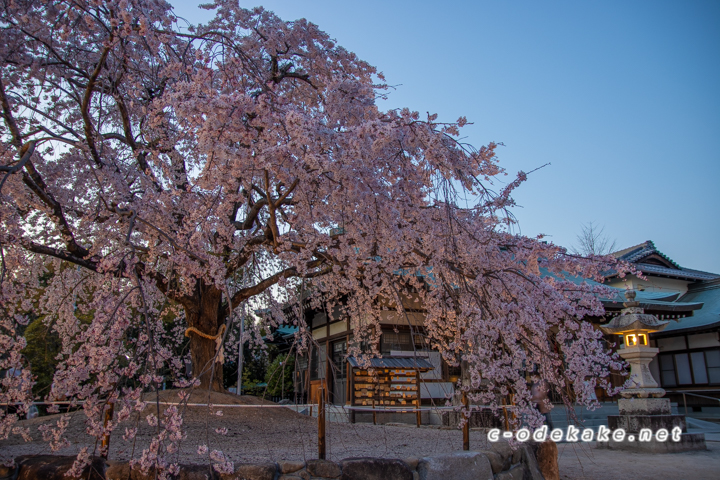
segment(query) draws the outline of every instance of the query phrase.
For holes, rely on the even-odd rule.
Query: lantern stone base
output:
[[[654,433],[661,429],[665,429],[671,432],[673,428],[679,427],[683,433],[687,431],[685,417],[684,415],[618,415],[616,416],[608,416],[608,425],[611,430],[622,429],[631,434],[639,433],[641,429],[649,429]]]
[[[671,403],[669,398],[623,398],[618,400],[619,415],[671,415]]]
[[[606,442],[597,442],[597,447],[637,452],[654,453],[672,453],[697,450],[707,450],[704,434],[687,433],[687,428],[685,415],[672,415],[670,400],[665,398],[632,398],[618,400],[619,411],[620,415],[608,416],[608,426],[611,431],[621,429],[625,431],[626,435],[623,441],[610,440]],[[652,438],[641,442],[639,432],[644,429],[648,429],[652,434]],[[661,441],[657,440],[656,433],[661,429],[665,429],[669,433],[667,440]],[[680,441],[673,441],[671,433],[676,426],[681,429]]]
[[[648,388],[644,387],[642,388],[629,388],[624,390],[619,394],[623,397],[627,399],[632,398],[658,398],[663,397],[666,393],[664,389],[660,388]]]
[[[662,442],[654,439],[644,442],[639,442],[636,437],[633,442],[626,439],[620,443],[611,439],[609,442],[597,442],[597,448],[627,451],[641,453],[677,453],[689,451],[707,450],[704,433],[683,433],[680,437],[680,442],[675,442],[670,439]]]

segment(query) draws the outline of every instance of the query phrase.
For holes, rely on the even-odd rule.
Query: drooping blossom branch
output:
[[[29,404],[31,379],[19,356],[24,344],[15,327],[27,320],[33,297],[46,325],[60,337],[62,346],[49,398],[84,403],[90,431],[100,439],[145,403],[139,395],[169,377],[177,386],[222,390],[225,381],[216,363],[240,313],[265,308],[265,323],[253,325],[252,342],[261,342],[261,329],[286,322],[299,324],[298,348],[310,343],[302,311],[310,307],[349,317],[356,341],[349,353],[360,355],[360,344],[378,345],[381,321],[421,312],[424,334],[448,363],[467,365],[469,380],[461,386],[476,400],[497,407],[511,395],[522,415],[538,416],[531,405],[526,375],[548,380],[559,395],[590,405],[595,386],[610,388],[607,377],[620,366],[584,318],[602,315],[602,271],[622,268],[606,257],[578,258],[555,245],[513,234],[512,194],[527,178],[525,172],[495,193],[492,179],[504,173],[495,154],[496,143],[475,149],[458,140],[466,117],[445,124],[407,109],[381,110],[375,101],[388,91],[381,73],[304,19],[289,23],[262,9],[242,9],[236,0],[217,0],[208,6],[217,14],[208,24],[181,29],[170,6],[163,1],[125,0],[120,2],[15,0],[2,3],[0,36],[2,121],[0,159],[0,235],[3,368],[18,368],[18,379],[3,383],[0,401]],[[169,472],[175,467],[165,454],[182,437],[180,412],[160,409],[157,399],[154,415],[142,420],[156,430],[150,447],[139,455],[139,467]],[[179,345],[190,328],[189,351],[193,372],[187,379]],[[2,414],[0,436],[10,434],[18,418]],[[117,418],[108,423],[101,419],[108,402],[114,403]],[[230,468],[220,451],[211,459],[220,471]],[[60,446],[62,434],[48,431],[48,439]]]

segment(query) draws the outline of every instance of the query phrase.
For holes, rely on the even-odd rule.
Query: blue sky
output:
[[[621,249],[648,240],[682,266],[720,273],[720,15],[719,1],[604,1],[600,2],[524,1],[388,1],[271,0],[241,3],[248,7],[261,5],[287,20],[306,18],[384,73],[389,84],[397,86],[384,108],[406,107],[423,112],[439,113],[439,120],[452,121],[463,115],[475,124],[462,130],[469,143],[478,146],[493,141],[506,144],[497,151],[501,163],[510,174],[552,164],[532,174],[515,196],[520,208],[514,209],[523,235],[547,234],[554,243],[572,247],[583,223],[596,222]],[[208,12],[197,10],[195,0],[170,0],[178,14],[195,23],[208,18]]]

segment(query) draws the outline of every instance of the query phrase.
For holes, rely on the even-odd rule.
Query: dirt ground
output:
[[[594,442],[585,444],[581,443],[567,443],[558,445],[560,476],[562,480],[715,480],[720,478],[720,442],[707,442],[708,450],[704,451],[667,454],[644,454],[594,448]]]
[[[267,460],[305,460],[317,458],[317,419],[280,406],[276,408],[214,408],[209,411],[207,407],[187,407],[183,417],[187,437],[182,443],[179,452],[169,458],[180,463],[202,463],[207,459],[197,454],[198,445],[207,445],[209,450],[220,449],[234,462],[253,462]],[[461,431],[424,427],[419,430],[414,426],[391,426],[327,422],[326,427],[327,458],[333,460],[365,456],[401,458],[424,456],[439,453],[447,453],[463,449]],[[141,421],[137,423],[137,415],[119,426],[112,435],[109,459],[126,460],[135,457],[148,445],[154,431],[144,419],[149,413],[157,411],[151,404],[140,415]],[[22,427],[30,427],[33,441],[27,444],[17,435],[0,443],[0,456],[7,458],[23,454],[50,454],[49,448],[36,428],[41,424],[55,421],[58,416],[47,416],[20,422]],[[94,447],[94,439],[85,433],[84,415],[81,411],[73,414],[66,436],[71,441],[71,446],[55,454],[72,455],[85,446]],[[214,393],[208,399],[212,404],[257,405],[261,403],[256,397]],[[484,433],[471,431],[472,448],[480,448],[487,445]],[[138,425],[138,433],[134,442],[121,439],[126,428]],[[194,392],[189,403],[208,403],[207,392]],[[161,392],[161,401],[178,401],[174,391]],[[227,435],[215,434],[215,428],[228,428]],[[222,416],[211,414],[222,409]]]
[[[168,458],[175,463],[204,463],[208,457],[197,455],[198,445],[207,445],[210,450],[222,450],[234,463],[288,460],[306,460],[317,458],[317,419],[283,408],[212,408],[210,414],[222,409],[222,416],[208,414],[208,407],[187,407],[184,416],[184,425],[187,435],[179,451]],[[720,479],[720,442],[708,442],[709,451],[661,455],[629,453],[595,449],[593,443],[559,444],[560,475],[563,480],[609,480]],[[337,423],[327,422],[327,455],[330,460],[367,456],[394,458],[419,457],[462,450],[462,435],[460,431],[425,427]],[[139,456],[139,452],[147,446],[154,431],[143,418],[156,408],[152,405],[139,415],[138,433],[134,441],[123,441],[125,427],[136,426],[137,416],[121,425],[111,438],[110,459],[125,460]],[[34,441],[26,443],[17,435],[0,443],[0,460],[24,454],[50,454],[49,447],[41,438],[37,428],[41,424],[56,421],[57,415],[22,421],[22,426],[30,428]],[[73,455],[86,445],[93,449],[94,439],[85,433],[84,413],[75,412],[66,433],[72,445],[56,454]],[[253,397],[213,393],[209,398],[207,392],[195,392],[190,399],[191,403],[246,405],[273,404]],[[488,448],[487,440],[481,431],[471,431],[471,449]],[[177,401],[176,391],[164,391],[160,401]],[[227,436],[215,433],[215,428],[228,428]]]

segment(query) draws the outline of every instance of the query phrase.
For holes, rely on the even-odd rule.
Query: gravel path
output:
[[[562,480],[715,480],[720,478],[720,442],[707,442],[708,450],[704,451],[663,454],[635,453],[604,449],[594,449],[594,441],[586,444],[559,444],[559,471]]]
[[[206,445],[211,449],[222,450],[233,462],[250,462],[264,460],[305,460],[317,458],[317,419],[297,413],[287,408],[223,408],[221,416],[209,414],[207,407],[188,407],[183,417],[186,438],[182,443],[176,462],[183,463],[203,463],[205,458],[197,454],[198,445]],[[326,426],[326,438],[327,458],[333,460],[364,456],[395,458],[417,457],[462,450],[462,433],[458,429],[446,430],[435,427],[426,427],[340,423],[328,422]],[[145,416],[156,411],[154,405],[140,414],[138,433],[134,442],[121,439],[126,427],[135,427],[137,416],[121,425],[113,434],[110,445],[110,459],[128,460],[147,447],[154,431],[144,420]],[[0,456],[11,457],[23,454],[51,454],[47,444],[41,440],[37,426],[56,421],[58,416],[48,416],[20,422],[23,427],[30,427],[34,441],[25,444],[18,435],[0,443]],[[94,439],[85,433],[84,413],[75,412],[66,435],[72,445],[55,454],[68,455],[76,453],[84,446],[94,447]],[[239,397],[227,394],[213,394],[210,401],[215,404],[260,404],[255,397]],[[478,449],[488,446],[483,432],[471,431],[471,448]],[[196,392],[190,402],[207,403],[207,393]],[[228,428],[227,435],[215,434],[215,428]],[[168,393],[161,400],[176,401]]]
[[[207,457],[196,454],[199,445],[208,445],[209,449],[222,450],[234,463],[288,460],[307,460],[317,458],[317,419],[300,414],[286,408],[223,408],[223,416],[209,415],[207,407],[189,407],[183,419],[187,438],[182,442],[180,451],[170,459],[182,463],[205,463]],[[720,442],[707,442],[709,451],[672,454],[644,454],[598,449],[592,443],[558,444],[560,473],[563,480],[601,480],[720,479]],[[447,430],[430,427],[338,423],[327,422],[327,455],[330,460],[367,456],[394,458],[420,457],[462,450],[462,433],[458,430]],[[22,426],[30,427],[34,441],[26,443],[17,435],[0,443],[0,460],[24,454],[50,454],[47,444],[41,440],[37,427],[41,424],[56,420],[56,415],[21,422]],[[142,420],[134,445],[121,439],[125,426],[134,426],[134,421],[122,425],[111,438],[110,459],[129,460],[147,446],[154,430]],[[84,432],[84,414],[76,412],[66,434],[72,445],[56,454],[73,455],[86,445],[93,449],[94,440]],[[261,403],[256,397],[239,397],[227,394],[213,394],[209,400],[213,403],[256,405]],[[471,431],[471,450],[487,448],[485,436],[481,431]],[[190,402],[204,403],[208,401],[207,393],[196,392]],[[162,400],[175,401],[174,392],[163,392]],[[215,428],[228,428],[227,436],[215,433]],[[155,408],[149,408],[140,415],[142,419]]]

